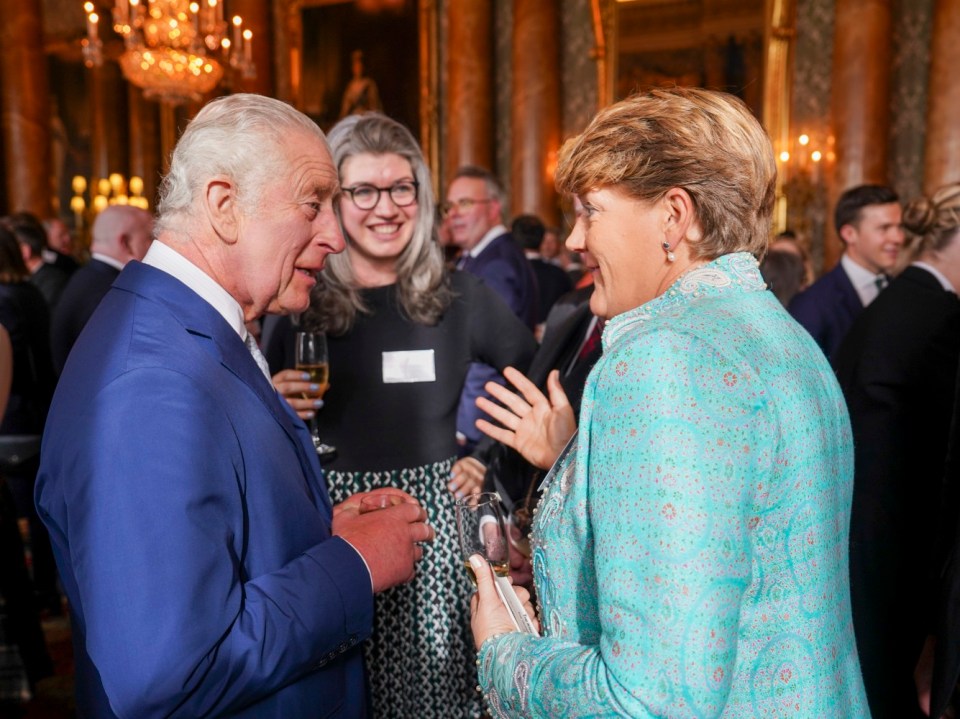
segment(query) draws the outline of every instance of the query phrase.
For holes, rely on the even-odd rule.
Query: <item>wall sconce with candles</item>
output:
[[[827,229],[827,179],[831,173],[836,158],[832,137],[823,138],[822,134],[811,132],[802,132],[781,145],[777,154],[778,176],[778,203],[776,223],[777,230],[789,229],[794,231],[810,252],[816,266],[821,265],[824,236]]]
[[[255,77],[256,69],[252,59],[253,31],[243,27],[243,19],[237,14],[226,22],[225,0],[115,0],[113,10],[113,30],[124,40],[124,50],[120,58],[120,66],[125,77],[143,90],[146,97],[174,105],[201,100],[203,95],[214,89],[223,78],[228,66],[246,78]],[[103,61],[102,42],[99,35],[100,16],[93,1],[89,0],[83,4],[87,19],[87,36],[81,43],[85,62],[88,67],[100,66]]]
[[[144,184],[143,179],[137,176],[130,177],[128,182],[121,173],[111,173],[109,177],[89,181],[81,175],[73,176],[71,184],[73,195],[70,202],[70,208],[74,215],[75,227],[85,246],[89,244],[88,230],[96,216],[110,205],[130,205],[149,211],[149,201],[143,196]],[[89,187],[90,191],[90,201],[88,202],[85,196]]]

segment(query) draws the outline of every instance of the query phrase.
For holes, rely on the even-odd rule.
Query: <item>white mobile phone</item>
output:
[[[494,578],[497,591],[503,603],[506,607],[517,630],[539,636],[539,633],[524,609],[520,601],[515,592],[509,577],[497,576],[495,574]]]

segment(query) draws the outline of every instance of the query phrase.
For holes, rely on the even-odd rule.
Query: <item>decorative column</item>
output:
[[[832,79],[832,118],[836,149],[836,164],[829,192],[831,213],[840,194],[850,187],[866,183],[886,184],[887,180],[887,152],[890,116],[892,35],[891,0],[837,0]],[[834,231],[825,236],[824,269],[830,269],[839,259],[844,247]]]
[[[232,15],[240,15],[243,19],[243,28],[252,30],[252,59],[256,68],[256,76],[252,78],[237,77],[234,86],[236,91],[272,96],[274,91],[272,72],[272,33],[270,19],[270,8],[267,0],[231,0],[229,8]]]
[[[465,164],[476,164],[495,171],[493,145],[494,129],[493,68],[493,4],[487,0],[458,0],[445,5],[448,22],[447,82],[444,100],[445,117],[443,131],[444,160],[442,170],[441,198],[456,169]]]
[[[960,181],[960,124],[957,119],[960,108],[960,85],[956,78],[957,69],[960,65],[960,45],[956,42],[960,32],[960,0],[936,0],[933,23],[933,33],[928,95],[927,122],[925,141],[925,167],[923,189],[928,196],[944,184]]]
[[[56,188],[51,186],[52,171],[47,68],[47,60],[44,52],[41,2],[0,2],[0,126],[2,130],[8,210],[13,211],[29,211],[44,219],[51,215]]]
[[[122,75],[119,65],[114,61],[106,59],[102,65],[88,69],[92,116],[91,151],[92,161],[91,176],[95,182],[100,179],[108,178],[111,173],[127,174],[128,156],[128,139],[126,89],[128,84]]]
[[[158,103],[144,99],[142,90],[130,85],[128,91],[130,136],[129,167],[130,176],[139,176],[144,182],[143,196],[149,201],[151,212],[156,209],[156,194],[161,172],[161,159]]]
[[[538,215],[548,225],[558,225],[559,214],[554,182],[560,134],[561,116],[559,78],[556,68],[560,65],[558,41],[560,34],[560,20],[556,0],[514,0],[512,51],[513,74],[511,112],[511,167],[512,215],[530,213]]]

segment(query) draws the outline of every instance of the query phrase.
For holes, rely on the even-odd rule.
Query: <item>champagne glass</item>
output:
[[[295,368],[305,372],[310,376],[310,382],[318,385],[319,389],[315,394],[303,393],[303,399],[322,398],[328,387],[329,379],[329,367],[326,335],[322,332],[297,332],[295,340]],[[310,420],[310,429],[312,441],[317,452],[322,458],[335,454],[336,448],[323,442],[319,436],[317,412]]]
[[[463,561],[472,582],[476,587],[476,577],[469,563],[469,557],[474,554],[479,554],[487,560],[497,576],[509,577],[509,544],[504,515],[499,494],[495,492],[485,492],[464,497],[455,501],[456,519]]]

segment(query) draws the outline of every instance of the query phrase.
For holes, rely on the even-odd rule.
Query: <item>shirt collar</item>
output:
[[[91,252],[91,259],[97,260],[118,270],[122,270],[125,264],[110,256],[97,252]]]
[[[868,305],[876,298],[880,291],[877,282],[879,276],[855,262],[845,252],[840,261],[842,267],[858,295],[864,307]]]
[[[498,224],[488,230],[480,240],[468,253],[472,257],[478,257],[481,252],[495,239],[509,230],[502,224]]]
[[[172,276],[186,285],[216,310],[238,334],[245,341],[247,333],[240,305],[226,290],[198,267],[177,251],[158,240],[153,242],[144,258],[143,262]]]

